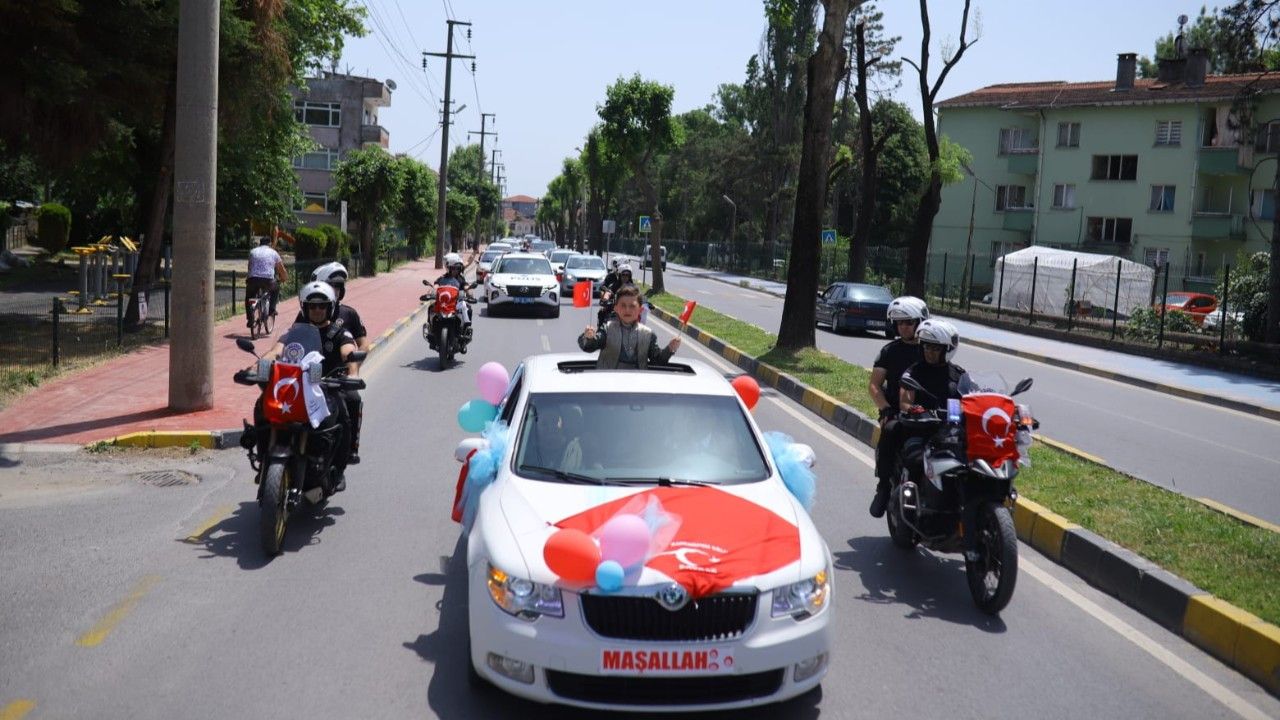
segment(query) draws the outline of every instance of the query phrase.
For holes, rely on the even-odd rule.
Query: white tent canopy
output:
[[[1075,266],[1075,285],[1074,296],[1077,301],[1108,309],[1126,318],[1135,310],[1150,305],[1155,271],[1150,267],[1116,256],[1086,253],[1036,246],[1032,246],[1003,256],[997,260],[994,293],[1001,306],[1026,311],[1033,306],[1032,290],[1034,273],[1034,311],[1038,314],[1065,316]],[[1119,278],[1119,290],[1117,294],[1117,274]]]

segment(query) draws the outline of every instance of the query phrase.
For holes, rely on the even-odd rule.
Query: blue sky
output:
[[[496,147],[507,179],[507,195],[541,196],[566,157],[577,155],[609,84],[634,74],[675,87],[673,111],[683,112],[710,104],[720,83],[742,83],[748,58],[759,52],[765,21],[759,0],[540,0],[361,0],[370,12],[368,37],[348,40],[338,69],[397,83],[391,106],[379,110],[379,123],[389,131],[391,152],[406,152],[436,169],[439,165],[441,136],[439,122],[445,79],[443,58],[429,57],[427,71],[422,70],[422,51],[444,53],[448,19],[471,22],[471,39],[462,25],[455,27],[454,52],[476,56],[474,74],[468,60],[454,60],[451,92],[457,112],[449,137],[450,148],[480,140],[481,113],[494,113],[487,121],[486,156]],[[1082,0],[1072,3],[1029,2],[1025,0],[974,0],[980,14],[981,36],[947,77],[939,100],[996,83],[1055,80],[1078,81],[1114,80],[1117,52],[1152,55],[1155,38],[1175,29],[1178,14],[1197,15],[1201,6],[1160,0]],[[896,54],[918,59],[921,34],[918,3],[911,0],[879,0],[887,35],[901,35]],[[931,79],[938,75],[942,43],[958,40],[960,0],[931,0],[932,39]],[[918,80],[913,68],[904,65],[903,83],[893,96],[919,115]]]

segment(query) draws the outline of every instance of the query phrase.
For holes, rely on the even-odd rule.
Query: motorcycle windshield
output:
[[[1010,396],[1012,387],[999,372],[981,372],[973,373],[967,372],[962,375],[957,385],[957,391],[963,396],[979,393],[997,393]]]
[[[281,337],[280,341],[285,348],[276,361],[289,364],[300,365],[302,361],[310,352],[322,352],[322,344],[319,329],[309,323],[296,323]]]

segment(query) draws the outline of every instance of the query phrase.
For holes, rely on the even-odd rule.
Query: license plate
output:
[[[885,321],[877,320],[868,320],[865,324],[869,327],[875,327],[877,328],[885,326]]]
[[[534,298],[525,298],[513,298],[513,302],[520,304],[530,304],[534,302]]]
[[[602,649],[601,654],[600,670],[602,674],[619,675],[642,675],[647,673],[669,675],[703,675],[726,674],[734,672],[733,648],[722,647],[702,648],[692,649]]]

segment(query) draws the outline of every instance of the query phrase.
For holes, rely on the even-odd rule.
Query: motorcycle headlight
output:
[[[773,590],[772,617],[793,616],[797,621],[817,614],[826,607],[830,597],[830,571],[829,567],[814,576]]]
[[[488,568],[488,579],[487,584],[490,596],[501,609],[521,619],[532,621],[543,615],[562,618],[564,613],[561,591],[554,586],[535,583],[529,580],[509,575],[490,564]]]

